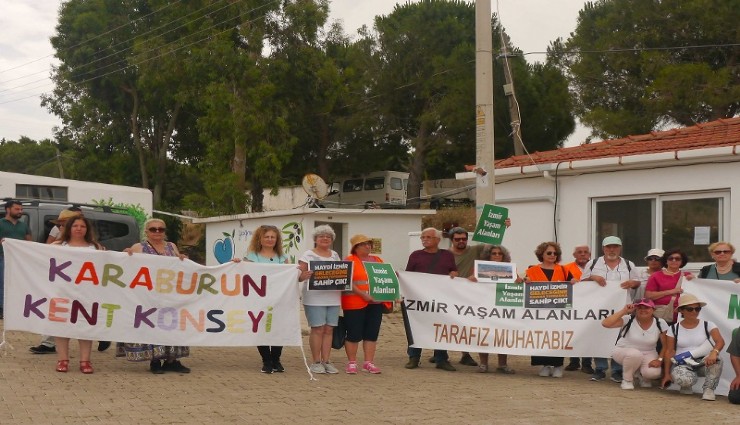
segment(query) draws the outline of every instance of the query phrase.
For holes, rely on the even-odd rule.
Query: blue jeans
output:
[[[605,372],[609,367],[608,360],[610,359],[604,358],[594,358],[595,366],[595,371],[601,371]],[[615,361],[611,359],[611,371],[612,375],[617,373],[622,374],[622,365]]]
[[[447,351],[448,350],[434,350],[434,357],[436,362],[438,363],[442,361],[448,361],[449,357]],[[421,348],[416,348],[408,347],[407,351],[408,357],[414,357],[421,358],[422,350]]]

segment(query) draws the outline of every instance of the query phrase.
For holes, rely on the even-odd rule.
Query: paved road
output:
[[[145,365],[114,358],[112,350],[93,354],[94,375],[84,375],[74,368],[67,374],[54,372],[55,356],[31,354],[27,348],[38,343],[38,337],[24,332],[7,332],[6,339],[14,348],[0,357],[0,424],[200,424],[204,423],[277,424],[490,424],[561,424],[565,423],[642,424],[736,424],[740,409],[721,397],[715,402],[701,402],[698,395],[685,396],[656,389],[624,391],[612,382],[590,382],[582,372],[566,372],[564,379],[540,378],[529,364],[529,357],[515,357],[510,362],[518,372],[514,375],[478,374],[474,367],[458,366],[458,372],[437,371],[426,359],[431,352],[425,352],[422,369],[405,370],[405,339],[400,314],[385,315],[376,362],[383,371],[381,375],[319,375],[317,381],[309,381],[299,347],[286,348],[283,357],[286,373],[268,375],[259,373],[261,365],[256,348],[193,348],[191,354],[183,363],[192,368],[192,374],[151,375]],[[334,351],[335,363],[343,370],[344,352]],[[77,359],[76,343],[72,341],[72,367]],[[459,360],[459,353],[451,353],[453,364]]]

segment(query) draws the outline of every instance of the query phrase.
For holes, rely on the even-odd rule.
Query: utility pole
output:
[[[491,17],[491,0],[476,0],[475,4],[476,42],[476,131],[476,166],[483,169],[487,174],[486,184],[481,184],[481,179],[476,179],[476,217],[480,217],[484,204],[495,204],[494,178],[493,101],[493,67]]]
[[[520,115],[518,105],[515,96],[515,89],[508,60],[509,55],[505,54],[500,56],[504,62],[504,74],[506,83],[504,86],[504,92],[508,99],[513,133],[514,151],[514,155],[524,155],[523,142],[521,136]],[[507,36],[504,42],[508,42],[508,38]]]

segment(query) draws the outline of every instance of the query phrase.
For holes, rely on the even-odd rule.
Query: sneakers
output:
[[[471,357],[469,353],[463,353],[463,354],[459,362],[460,364],[468,366],[478,366],[478,363]]]
[[[283,373],[285,370],[283,366],[279,360],[273,360],[272,363],[272,371],[274,372]]]
[[[620,384],[621,389],[624,390],[634,390],[634,383],[629,381],[623,380]]]
[[[477,372],[482,373],[487,373],[488,371],[488,365],[483,364],[479,364],[477,371]]]
[[[190,368],[185,367],[180,361],[176,360],[171,362],[165,361],[162,365],[162,370],[167,371],[181,373],[190,373]]]
[[[500,366],[496,368],[496,372],[498,373],[507,374],[515,374],[515,370],[513,370],[510,366],[506,365],[507,366]]]
[[[40,346],[30,347],[29,349],[32,353],[37,354],[51,354],[56,353],[56,351],[55,347],[50,347],[43,345],[38,345]]]
[[[592,381],[600,381],[604,379],[605,379],[606,375],[604,371],[599,370],[595,370],[590,379]]]
[[[651,388],[652,384],[651,380],[645,379],[639,372],[635,375],[641,388]]]
[[[682,394],[689,395],[693,395],[693,391],[692,386],[686,386],[684,387],[680,387],[680,388],[679,392]]]
[[[436,364],[436,368],[448,371],[456,371],[456,368],[450,364],[451,363],[447,360],[443,360],[441,361],[437,361]]]
[[[358,370],[356,362],[348,362],[346,368],[345,367],[345,372],[348,374],[357,374]]]
[[[150,362],[150,369],[151,373],[156,374],[164,374],[165,372],[162,367],[161,361],[157,360],[153,360],[151,361]]]
[[[562,378],[563,376],[563,367],[561,366],[557,366],[559,367],[554,367],[552,371],[552,377],[557,378]]]
[[[326,370],[324,364],[320,362],[317,362],[310,365],[309,368],[310,372],[316,374],[325,374]]]
[[[610,378],[610,380],[616,383],[620,383],[623,381],[623,377],[621,372],[617,373],[613,373]]]
[[[367,361],[366,360],[363,364],[362,369],[367,372],[371,374],[380,374],[381,372],[380,368],[374,365],[374,363]]]
[[[403,366],[407,369],[414,369],[419,367],[420,358],[418,357],[409,357],[409,359],[407,363]]]
[[[326,373],[329,374],[338,374],[339,372],[337,368],[330,362],[324,362],[323,365]]]
[[[552,367],[550,366],[542,366],[542,367],[538,375],[541,377],[547,377],[551,376],[552,372]]]
[[[584,365],[581,367],[581,371],[584,373],[588,374],[593,375],[595,372],[592,366],[590,365]]]
[[[713,389],[708,388],[706,389],[705,389],[703,393],[702,400],[709,401],[715,401],[716,399],[715,394]]]
[[[264,373],[269,374],[273,373],[273,367],[271,363],[272,362],[264,361],[263,360],[263,365],[261,369],[261,373]]]

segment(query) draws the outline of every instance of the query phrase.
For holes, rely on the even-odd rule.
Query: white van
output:
[[[354,177],[344,178],[331,184],[330,195],[320,202],[327,208],[405,208],[406,202],[406,192],[409,174],[404,172],[390,171],[378,171]]]

